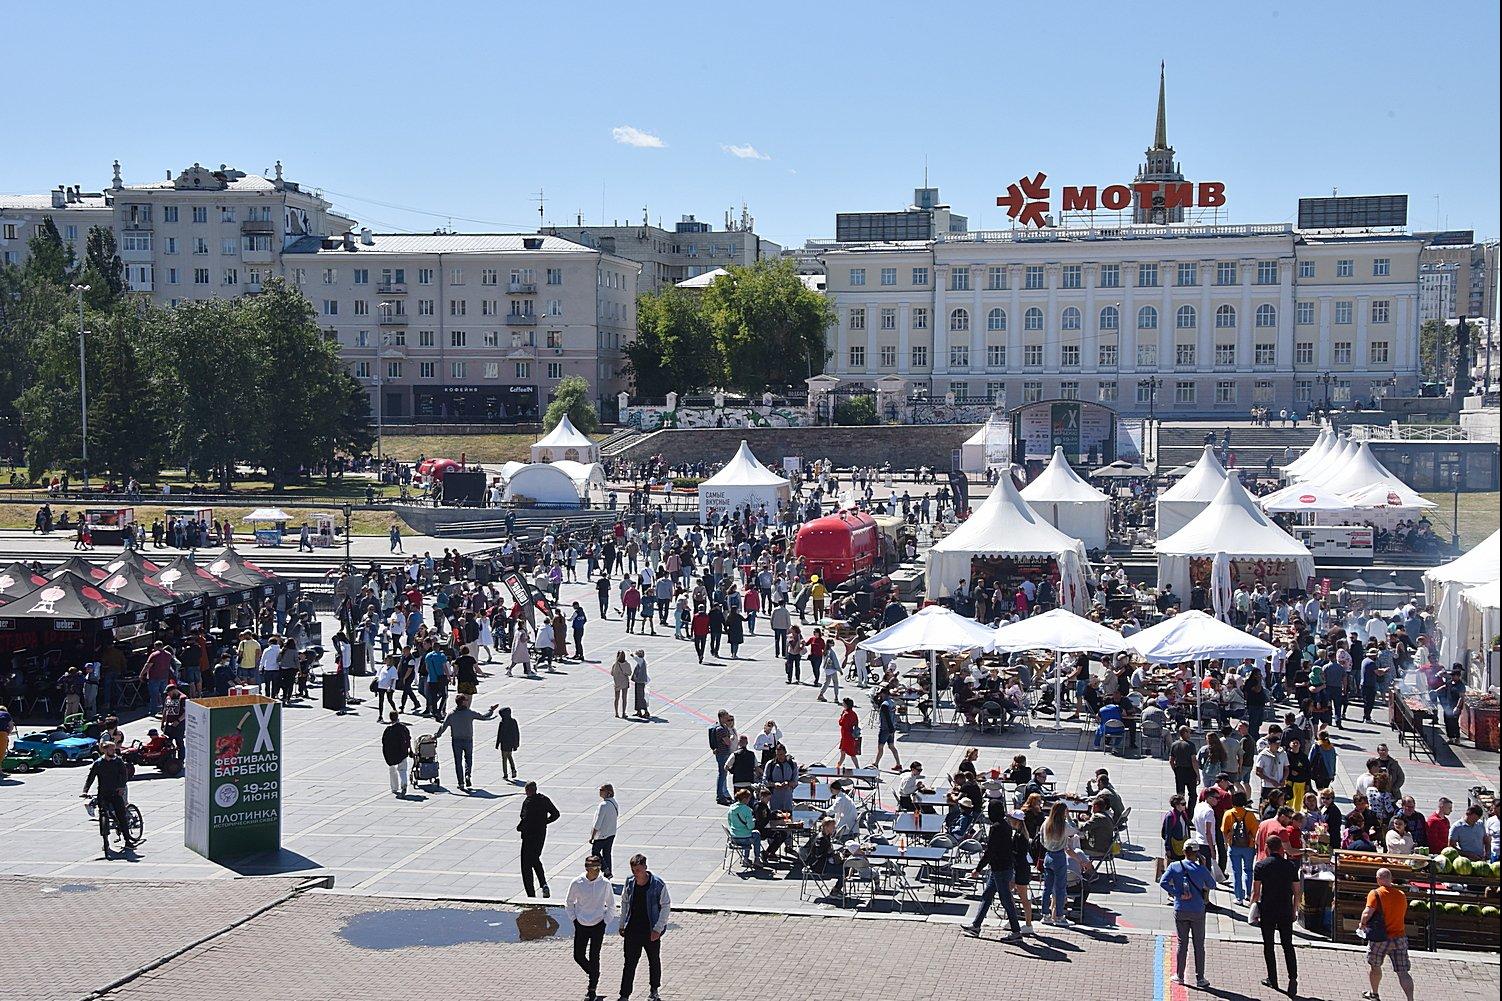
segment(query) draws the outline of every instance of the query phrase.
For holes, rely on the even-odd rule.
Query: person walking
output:
[[[635,714],[639,719],[648,720],[652,719],[649,707],[647,691],[647,686],[650,680],[647,669],[647,664],[644,651],[639,649],[634,653],[630,678],[634,689]]]
[[[842,709],[838,719],[839,733],[839,756],[836,767],[844,767],[846,758],[850,759],[851,767],[860,768],[858,759],[861,748],[861,734],[858,717],[853,699],[847,697],[842,700]]]
[[[729,806],[732,802],[726,774],[726,765],[736,744],[737,737],[734,726],[734,717],[722,708],[717,715],[717,722],[708,728],[708,741],[715,763],[716,798],[719,805]]]
[[[604,935],[614,902],[614,894],[608,875],[601,877],[601,858],[591,855],[584,861],[584,873],[571,883],[566,896],[564,912],[574,931],[573,948],[574,960],[587,976],[586,1001],[602,1001],[597,992],[600,970],[600,953]]]
[[[877,739],[878,749],[871,766],[879,770],[882,758],[886,750],[890,749],[894,763],[892,771],[899,774],[903,769],[895,743],[895,737],[897,730],[897,719],[895,703],[889,690],[882,690],[877,710],[878,716],[878,735]]]
[[[770,621],[774,642],[773,657],[784,656],[785,644],[791,622],[790,614],[785,601],[780,601],[774,605],[770,614]]]
[[[496,747],[501,753],[504,780],[514,781],[517,777],[517,770],[513,755],[519,748],[519,725],[513,716],[510,706],[500,709],[496,740]]]
[[[1210,892],[1215,888],[1214,877],[1205,863],[1208,846],[1200,840],[1189,840],[1184,847],[1184,857],[1168,865],[1159,884],[1172,897],[1177,940],[1176,971],[1172,978],[1173,984],[1183,984],[1189,945],[1193,943],[1197,987],[1204,990],[1210,986],[1205,974],[1205,916]]]
[[[546,839],[547,827],[559,819],[561,815],[550,799],[539,792],[536,782],[528,782],[524,788],[525,795],[521,807],[517,830],[521,835],[521,859],[523,887],[527,897],[535,897],[534,876],[544,898],[550,897],[550,891],[541,859]]]
[[[710,616],[702,609],[695,612],[691,620],[690,633],[699,664],[703,663],[704,657],[710,634]]]
[[[493,704],[483,716],[470,709],[470,696],[462,693],[456,697],[456,706],[444,719],[434,739],[439,738],[449,730],[457,780],[460,790],[470,790],[473,759],[474,722],[494,719],[498,706]]]
[[[611,666],[611,673],[614,691],[613,698],[613,714],[619,718],[627,718],[626,708],[631,676],[631,667],[627,660],[625,650],[618,650],[616,657]]]
[[[510,658],[505,672],[508,677],[513,676],[514,669],[518,666],[522,668],[524,676],[532,677],[530,642],[528,633],[525,623],[520,623],[512,646]]]
[[[598,804],[589,839],[593,855],[600,860],[604,875],[608,879],[613,878],[611,853],[618,827],[619,807],[614,798],[613,785],[606,783],[599,787],[600,804]]]
[[[1253,873],[1251,897],[1261,931],[1267,977],[1261,983],[1277,991],[1277,971],[1274,939],[1275,933],[1280,940],[1288,977],[1286,993],[1291,997],[1297,997],[1298,972],[1296,954],[1293,944],[1293,923],[1302,888],[1300,865],[1284,856],[1282,837],[1273,834],[1266,841],[1268,856],[1256,864]]]
[[[621,893],[619,917],[619,933],[624,940],[624,959],[620,995],[621,1001],[629,1000],[634,986],[636,970],[643,952],[647,955],[649,970],[649,1001],[660,1001],[660,989],[662,976],[660,951],[662,934],[666,931],[671,910],[669,893],[663,880],[649,870],[646,855],[636,854],[629,860],[633,878],[626,881]]]
[[[376,713],[378,723],[383,717],[383,712],[388,705],[392,713],[396,712],[395,690],[397,685],[399,656],[394,654],[386,657],[374,683],[378,701]]]
[[[1195,800],[1199,775],[1197,764],[1197,753],[1195,745],[1190,737],[1190,727],[1180,726],[1177,733],[1177,739],[1170,744],[1168,751],[1168,762],[1174,775],[1175,793],[1185,797],[1186,802]]]
[[[1382,964],[1385,958],[1389,959],[1407,1000],[1413,1001],[1414,990],[1405,923],[1408,904],[1405,893],[1394,885],[1392,871],[1384,866],[1375,873],[1378,886],[1367,894],[1366,904],[1358,924],[1357,934],[1368,941],[1367,956],[1370,990],[1361,996],[1372,1001],[1377,1001],[1383,973]]]
[[[995,799],[988,804],[989,831],[984,851],[971,877],[977,877],[983,869],[988,871],[980,899],[972,916],[962,928],[969,937],[979,937],[983,921],[998,893],[1011,930],[1002,941],[1016,941],[1022,938],[1016,902],[1012,894],[1014,857],[1019,850],[1026,851],[1027,840],[1022,826],[1023,816],[1019,810],[1009,814],[1003,801]]]
[[[574,647],[574,658],[580,662],[584,660],[583,641],[587,617],[579,602],[575,601],[572,605],[571,627]]]
[[[804,643],[800,628],[796,625],[792,625],[787,634],[784,644],[784,656],[787,684],[801,684],[801,660],[804,649]]]
[[[400,714],[393,708],[389,715],[389,720],[382,733],[382,752],[389,771],[390,784],[393,795],[399,798],[406,796],[408,787],[410,760],[413,755],[410,729],[400,721]]]

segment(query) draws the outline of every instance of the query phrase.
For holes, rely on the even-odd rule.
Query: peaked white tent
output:
[[[1199,462],[1182,478],[1158,496],[1156,507],[1156,525],[1158,540],[1163,540],[1183,528],[1211,502],[1226,479],[1226,471],[1215,453],[1215,446],[1206,444]]]
[[[1329,450],[1335,439],[1334,433],[1327,427],[1322,427],[1316,440],[1312,446],[1282,468],[1283,478],[1292,478],[1304,474],[1308,469],[1317,466],[1321,456]]]
[[[1380,484],[1409,490],[1407,486],[1383,466],[1372,453],[1368,444],[1364,441],[1354,447],[1350,456],[1342,466],[1328,477],[1320,480],[1319,485],[1327,489],[1342,493],[1352,493]]]
[[[1201,560],[1205,571],[1213,568],[1218,556],[1223,564],[1221,586],[1227,591],[1236,580],[1259,580],[1270,585],[1303,587],[1315,571],[1314,559],[1306,547],[1268,519],[1247,494],[1235,473],[1225,477],[1221,488],[1209,505],[1182,529],[1166,539],[1158,540],[1159,582],[1172,584],[1176,592],[1187,599],[1191,586],[1191,571],[1194,561]]]
[[[724,467],[699,485],[700,521],[706,521],[711,510],[719,513],[749,505],[755,510],[764,504],[768,512],[775,512],[790,499],[791,489],[787,480],[773,472],[759,462],[751,451],[746,441],[742,440],[736,453]]]
[[[1170,664],[1209,659],[1267,659],[1276,651],[1272,645],[1233,626],[1198,611],[1192,610],[1173,615],[1153,626],[1127,637],[1125,642],[1144,659],[1152,663],[1166,663]]]
[[[1033,510],[1066,535],[1082,540],[1087,549],[1102,549],[1106,548],[1110,505],[1109,498],[1077,475],[1065,458],[1061,447],[1056,447],[1050,463],[1019,493]]]
[[[1426,599],[1436,610],[1436,625],[1439,636],[1439,655],[1444,666],[1460,662],[1465,642],[1465,619],[1464,594],[1470,589],[1502,580],[1502,531],[1497,531],[1471,550],[1454,560],[1431,569],[1423,575]]]
[[[1023,500],[1010,476],[1002,476],[986,499],[967,520],[929,549],[926,566],[926,593],[931,600],[950,594],[959,582],[971,580],[974,559],[1055,559],[1060,576],[1058,605],[1081,612],[1088,602],[1083,574],[1087,561],[1084,545],[1048,523]]]
[[[1495,581],[1473,586],[1463,590],[1461,597],[1461,622],[1456,645],[1463,652],[1457,659],[1463,657],[1468,666],[1468,685],[1473,688],[1483,690],[1495,687],[1498,680],[1494,671],[1492,661],[1485,653],[1490,650],[1492,638],[1502,633],[1502,581]],[[1480,652],[1480,657],[1472,656]]]
[[[1341,439],[1317,464],[1310,468],[1302,478],[1303,482],[1324,483],[1338,477],[1357,449],[1356,444],[1348,439]]]
[[[555,427],[531,447],[532,462],[543,463],[564,460],[582,463],[592,463],[600,460],[599,446],[575,428],[566,413]]]

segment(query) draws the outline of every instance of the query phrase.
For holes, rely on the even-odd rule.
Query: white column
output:
[[[930,320],[933,335],[932,370],[935,377],[948,374],[948,314],[950,306],[947,300],[947,294],[950,266],[946,264],[942,265],[936,262],[934,269],[934,300],[933,315]]]
[[[1095,286],[1098,267],[1093,264],[1082,265],[1081,274],[1085,292],[1085,299],[1082,308],[1082,323],[1081,338],[1082,372],[1095,373],[1099,371],[1099,348],[1101,337],[1099,327],[1099,311],[1096,301]]]
[[[897,347],[897,373],[905,377],[909,375],[911,370],[910,361],[910,332],[912,304],[907,301],[898,302],[897,329],[898,340]]]

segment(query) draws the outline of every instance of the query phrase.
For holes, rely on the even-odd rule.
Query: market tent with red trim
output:
[[[0,569],[0,607],[48,582],[46,576],[35,572],[28,564],[18,561]]]

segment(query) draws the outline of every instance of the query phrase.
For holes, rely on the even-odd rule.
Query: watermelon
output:
[[[1457,848],[1450,846],[1442,850],[1440,854],[1448,860],[1452,861],[1461,855]]]
[[[1497,906],[1487,905],[1481,908],[1481,916],[1488,918],[1496,918],[1502,915],[1502,913]]]
[[[1461,905],[1451,902],[1440,905],[1440,910],[1447,915],[1452,915],[1459,914]]]
[[[1479,917],[1481,913],[1481,909],[1479,905],[1473,904],[1465,904],[1461,906],[1461,912],[1464,916],[1471,917]]]
[[[1471,875],[1472,871],[1472,861],[1462,856],[1452,860],[1451,865],[1452,870],[1456,875],[1467,876]]]
[[[1494,863],[1480,862],[1472,863],[1472,875],[1481,877],[1495,879],[1498,875],[1498,864]]]
[[[1414,853],[1418,855],[1422,855],[1426,856],[1430,854],[1430,849],[1426,846],[1419,846],[1415,848]]]
[[[1409,901],[1409,910],[1416,913],[1427,912],[1428,908],[1428,901],[1421,899],[1414,899]]]
[[[1450,872],[1450,863],[1449,859],[1443,856],[1439,856],[1434,859],[1433,868],[1436,873],[1444,874]]]

